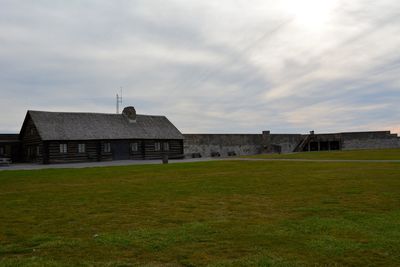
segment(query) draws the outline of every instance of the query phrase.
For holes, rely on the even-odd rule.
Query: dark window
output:
[[[9,155],[13,154],[12,153],[12,146],[10,145],[6,145],[4,150],[4,154]]]
[[[170,150],[169,143],[168,142],[164,142],[164,151],[169,151]]]
[[[340,150],[340,145],[339,141],[334,141],[330,142],[330,150]]]
[[[61,154],[65,154],[69,152],[68,151],[67,144],[63,143],[65,144],[60,144],[60,152]]]
[[[36,149],[36,154],[37,156],[41,156],[41,150],[40,146],[37,146]]]
[[[329,150],[329,142],[320,142],[320,149],[321,151],[325,151]]]
[[[318,151],[319,150],[319,146],[318,142],[311,142],[310,145],[310,151]]]
[[[104,152],[106,153],[110,153],[111,151],[111,144],[109,143],[104,143]]]
[[[34,135],[35,133],[35,129],[34,128],[30,128],[30,135]]]
[[[138,143],[132,143],[130,144],[131,150],[131,152],[137,152],[138,150]]]
[[[0,149],[0,155],[4,155],[5,150],[4,147],[1,146]]]
[[[86,153],[86,145],[84,144],[78,144],[78,153]]]
[[[161,143],[157,142],[155,144],[155,151],[161,151]]]

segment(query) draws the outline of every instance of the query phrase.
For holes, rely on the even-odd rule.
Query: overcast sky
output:
[[[354,0],[350,1],[328,0],[132,0],[94,0],[90,1],[56,0],[0,0],[0,132],[18,132],[27,110],[74,111],[115,113],[115,96],[119,87],[123,87],[124,106],[133,105],[139,114],[166,115],[183,133],[258,133],[265,129],[275,133],[305,133],[311,130],[318,132],[370,130],[390,130],[400,133],[400,0]]]

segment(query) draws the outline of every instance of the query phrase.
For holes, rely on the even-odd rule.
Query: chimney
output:
[[[136,111],[134,107],[132,106],[128,106],[130,107],[125,107],[122,113],[124,117],[125,116],[127,118],[130,123],[135,123],[136,121]]]

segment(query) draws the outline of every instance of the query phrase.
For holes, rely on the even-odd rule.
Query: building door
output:
[[[113,160],[125,160],[130,159],[130,150],[129,152],[130,147],[128,142],[124,141],[115,141],[111,143],[112,148]]]

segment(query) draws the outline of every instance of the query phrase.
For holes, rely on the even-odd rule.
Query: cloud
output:
[[[399,12],[400,3],[394,0],[372,1],[345,1],[333,0],[326,4],[315,4],[315,0],[302,1],[302,7],[295,1],[236,0],[204,1],[190,0],[78,1],[19,1],[3,0],[0,14],[0,132],[18,131],[27,109],[70,111],[115,112],[115,94],[121,85],[124,89],[124,103],[137,106],[138,113],[165,114],[184,132],[260,132],[267,129],[273,132],[306,132],[313,129],[319,132],[357,130],[399,130],[400,68],[399,36],[400,20]]]

